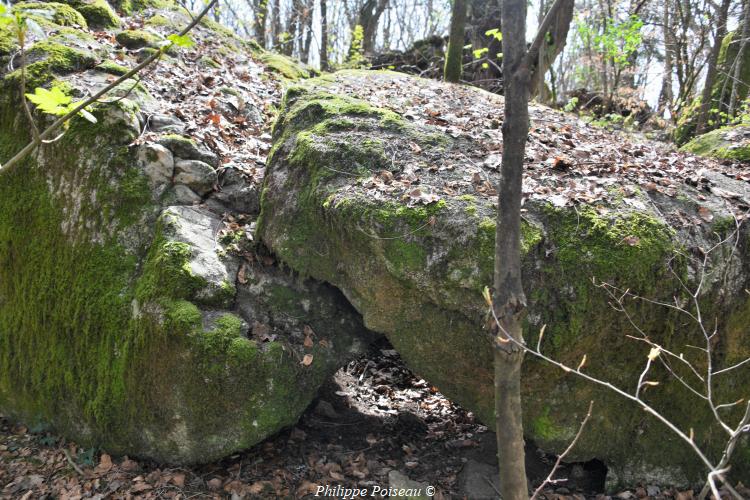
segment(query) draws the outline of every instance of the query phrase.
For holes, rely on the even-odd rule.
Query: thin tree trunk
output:
[[[715,36],[714,41],[708,61],[706,77],[701,99],[701,105],[698,116],[696,127],[696,134],[700,134],[704,132],[708,119],[712,103],[712,94],[721,47],[727,32],[727,27],[728,11],[730,6],[731,0],[723,0],[718,13],[718,23]]]
[[[300,41],[301,45],[301,59],[305,64],[309,63],[310,50],[313,32],[313,22],[314,0],[308,0],[305,5],[301,23],[300,24],[300,39],[303,33],[305,34],[304,39]]]
[[[737,55],[737,62],[734,73],[732,91],[730,95],[730,99],[728,113],[730,117],[735,116],[739,98],[739,87],[746,84],[742,80],[743,71],[745,66],[744,61],[748,37],[750,37],[750,0],[744,0],[743,5],[743,11],[742,32],[739,49]]]
[[[371,55],[374,53],[375,39],[380,18],[390,0],[366,0],[359,13],[356,25],[362,26],[363,31],[362,50],[365,55]]]
[[[493,307],[499,320],[500,330],[497,334],[494,347],[496,434],[497,438],[501,496],[505,500],[528,500],[528,488],[526,478],[521,399],[521,369],[524,352],[512,342],[504,338],[507,334],[519,342],[523,342],[521,318],[526,306],[521,277],[520,238],[520,219],[523,167],[529,124],[528,106],[530,79],[530,70],[526,62],[526,0],[504,0],[502,9],[503,43],[503,74],[505,78],[502,163],[499,187],[496,233]]]
[[[458,83],[461,79],[463,60],[463,49],[465,38],[465,31],[467,7],[465,0],[454,0],[451,22],[449,41],[444,70],[444,78],[446,82]]]
[[[545,77],[546,71],[539,76],[536,82],[532,82],[532,95],[536,95],[538,100],[543,103],[547,101],[549,97],[546,93],[545,82]],[[539,7],[538,22],[540,25],[546,13],[546,4],[545,0],[540,0]],[[546,51],[544,50],[540,50],[538,55],[537,68],[545,68]]]
[[[569,28],[573,17],[574,7],[574,0],[565,0],[560,2],[555,2],[554,6],[556,10],[552,17],[548,32],[544,41],[539,48],[537,57],[531,72],[530,88],[532,97],[536,95],[541,96],[541,101],[546,102],[549,98],[545,84],[545,76],[557,57],[565,47]],[[542,18],[546,18],[546,12],[542,11]]]
[[[280,0],[273,0],[272,8],[271,39],[272,37],[271,43],[273,48],[278,51],[280,48],[281,20],[280,4]]]
[[[300,20],[302,8],[301,0],[292,0],[292,9],[286,25],[286,34],[285,39],[282,44],[282,53],[289,56],[293,56],[296,42],[298,38],[298,33],[300,25]]]
[[[266,29],[268,10],[268,0],[256,0],[255,5],[255,17],[256,17],[254,29],[255,38],[259,45],[264,48],[266,47]]]
[[[321,35],[320,58],[320,67],[322,71],[329,71],[328,48],[328,28],[327,5],[327,0],[320,0],[321,24]]]
[[[671,20],[674,14],[670,13],[670,0],[664,0],[663,23],[663,36],[665,48],[664,51],[664,64],[662,85],[657,108],[657,114],[661,116],[666,109],[672,112],[673,92],[672,88],[673,84],[672,76],[673,72],[673,60],[674,42],[671,29]],[[670,117],[674,120],[674,116]]]

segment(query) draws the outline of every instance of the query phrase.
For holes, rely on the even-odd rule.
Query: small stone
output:
[[[216,171],[207,163],[197,160],[179,160],[175,162],[175,176],[174,180],[175,184],[181,184],[187,186],[200,195],[204,195],[212,190],[218,179]]]
[[[166,148],[158,144],[144,144],[139,149],[137,156],[138,164],[149,179],[152,189],[157,191],[156,195],[161,195],[170,183],[174,173],[175,162],[172,153]]]
[[[219,202],[232,211],[251,214],[257,214],[260,210],[260,191],[259,187],[246,180],[238,170],[234,168],[227,168],[222,176],[220,184],[220,189],[210,197]]]
[[[395,470],[391,470],[388,475],[389,488],[398,489],[410,490],[415,493],[419,493],[420,494],[408,496],[411,500],[425,500],[433,498],[427,494],[427,490],[428,484],[415,481],[412,480],[404,474]],[[391,498],[397,498],[397,496],[391,495]]]
[[[218,478],[210,479],[207,483],[208,488],[215,491],[220,489],[222,485],[222,480]]]
[[[499,491],[499,482],[496,466],[481,462],[469,459],[462,469],[458,477],[460,493],[472,499],[476,499],[495,500],[498,496],[496,491]]]
[[[173,116],[162,114],[154,114],[149,117],[148,126],[150,131],[164,133],[182,133],[185,129],[185,124],[178,118]]]
[[[173,194],[174,194],[176,203],[182,205],[192,205],[201,202],[202,200],[201,196],[196,193],[186,186],[184,185],[176,185],[173,189]]]
[[[333,420],[338,418],[339,416],[338,414],[330,403],[324,400],[320,400],[315,408],[315,413],[319,415]]]
[[[158,143],[166,147],[172,151],[175,156],[184,159],[190,159],[203,161],[216,169],[219,165],[219,159],[217,155],[205,148],[200,146],[190,138],[179,135],[172,134],[163,137],[159,139]]]

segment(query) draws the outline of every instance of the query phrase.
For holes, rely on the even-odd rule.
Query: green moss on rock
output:
[[[268,52],[266,52],[261,55],[260,59],[263,64],[272,71],[291,81],[296,81],[302,79],[308,78],[311,76],[309,70],[303,67],[300,63],[295,61],[289,57],[284,55]]]
[[[42,20],[43,25],[52,22],[60,26],[69,26],[73,27],[78,26],[82,28],[87,28],[87,22],[83,15],[71,6],[64,3],[52,2],[22,2],[14,5],[14,8],[19,10],[36,21]]]
[[[119,17],[110,6],[106,0],[96,0],[92,3],[86,3],[82,2],[78,4],[74,4],[74,6],[86,20],[90,27],[100,29],[105,28],[115,28],[121,26],[121,21]]]
[[[746,133],[750,131],[750,128],[744,125],[738,126],[730,126],[711,131],[695,138],[681,148],[684,151],[708,157],[731,160],[746,161],[750,161],[750,140],[746,137]]]
[[[41,86],[53,80],[56,75],[63,75],[91,68],[96,64],[97,59],[94,53],[74,48],[52,41],[41,41],[32,45],[29,50],[28,57],[31,62],[26,69],[26,79],[28,89]],[[6,87],[18,88],[22,70],[17,69],[4,77]]]
[[[144,48],[159,48],[164,39],[154,33],[143,30],[125,30],[116,34],[115,37],[118,43],[122,46],[128,49],[133,50]]]
[[[96,69],[104,72],[110,74],[117,76],[121,76],[127,74],[130,70],[130,68],[121,65],[109,60],[106,60],[97,65]]]

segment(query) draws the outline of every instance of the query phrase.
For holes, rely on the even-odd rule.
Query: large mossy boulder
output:
[[[476,89],[451,86],[394,73],[349,71],[315,79],[288,90],[274,133],[275,142],[265,180],[257,234],[279,258],[301,274],[328,282],[340,289],[362,315],[367,327],[386,335],[411,368],[489,425],[493,420],[493,368],[483,287],[492,285],[495,216],[502,115],[502,98]],[[542,325],[547,325],[541,349],[551,356],[575,367],[587,355],[586,370],[632,392],[644,367],[650,346],[626,337],[639,334],[634,324],[654,342],[684,354],[701,367],[701,359],[688,346],[706,343],[688,317],[644,301],[626,300],[627,315],[614,309],[601,281],[653,300],[685,300],[680,281],[693,287],[700,270],[690,255],[699,255],[722,237],[731,237],[735,225],[729,203],[715,193],[731,193],[747,205],[750,201],[749,185],[726,177],[717,163],[664,151],[650,143],[632,144],[546,108],[533,108],[522,226],[523,277],[530,306],[525,327],[527,341],[536,346]],[[687,445],[636,405],[529,357],[524,367],[524,419],[527,436],[549,452],[560,452],[572,439],[591,400],[597,401],[591,422],[569,460],[603,459],[609,467],[611,485],[619,481],[686,483],[699,480],[705,472]],[[720,334],[717,362],[723,367],[750,355],[748,329],[750,302],[745,291],[750,273],[747,227],[710,259],[700,301],[709,329],[717,322]],[[697,440],[716,459],[722,437],[704,403],[658,367],[651,376],[662,384],[647,391],[645,398],[683,429],[694,428]],[[748,373],[737,370],[722,382],[721,401],[730,402],[747,396]],[[701,173],[695,187],[659,177],[661,170],[689,164]],[[732,473],[746,481],[750,476],[750,454],[743,445]],[[593,176],[589,162],[605,165]]]
[[[729,126],[720,128],[699,136],[693,139],[681,148],[684,151],[707,157],[716,158],[722,160],[750,161],[750,128],[746,125],[738,125],[736,126]]]
[[[225,195],[217,213],[208,208],[218,179],[219,156],[192,138],[158,131],[186,129],[169,104],[147,90],[148,82],[129,81],[113,92],[115,98],[91,108],[96,124],[78,116],[58,132],[63,134],[11,169],[0,172],[0,413],[39,428],[50,428],[85,446],[97,446],[111,453],[144,457],[171,463],[194,463],[217,459],[254,444],[294,423],[315,396],[324,379],[362,350],[371,336],[347,301],[329,285],[297,277],[274,266],[272,259],[255,256],[248,239],[249,225],[257,214],[240,214]],[[103,62],[113,58],[113,46],[97,42],[78,13],[75,18],[42,16],[51,36],[28,48],[27,89],[53,87],[74,99],[89,95],[113,79],[109,72],[123,73],[122,67]],[[29,123],[21,105],[18,68],[8,74],[7,60],[14,49],[12,37],[0,30],[0,61],[0,164],[4,164],[32,139]],[[277,83],[263,74],[265,67],[246,56],[245,63],[264,99],[279,93]],[[250,46],[200,25],[192,34],[199,39],[221,40],[222,50],[244,51]],[[236,192],[257,192],[237,174],[232,185]],[[261,97],[243,94],[248,88],[235,90],[248,108]],[[63,13],[75,12],[70,6],[49,3],[40,7]],[[43,128],[51,119],[34,110],[37,127]],[[118,60],[134,67],[134,58],[124,53]],[[183,13],[178,24],[186,25],[190,19]],[[162,65],[178,64],[171,58],[163,58]],[[175,19],[176,11],[169,10],[163,16]]]

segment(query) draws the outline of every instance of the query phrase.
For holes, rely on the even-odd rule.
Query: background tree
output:
[[[716,72],[722,44],[727,33],[727,26],[728,14],[731,0],[722,0],[721,4],[717,8],[716,24],[713,43],[708,60],[706,76],[701,97],[701,103],[698,115],[696,127],[696,132],[699,134],[703,132],[707,123],[711,106],[713,86],[716,79]]]
[[[461,77],[463,64],[463,50],[465,39],[466,9],[466,4],[465,0],[454,0],[451,22],[448,48],[445,62],[444,75],[445,81],[455,83],[459,82]]]
[[[326,71],[329,69],[328,51],[328,27],[327,4],[327,0],[320,0],[321,31],[320,58],[320,64],[321,70]]]

